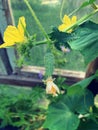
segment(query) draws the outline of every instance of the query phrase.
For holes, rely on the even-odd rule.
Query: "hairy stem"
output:
[[[49,44],[51,40],[49,38],[45,30],[37,17],[34,11],[30,5],[28,1],[29,0],[24,0],[24,1],[27,6],[33,17],[36,22],[36,23],[45,37],[47,40]]]

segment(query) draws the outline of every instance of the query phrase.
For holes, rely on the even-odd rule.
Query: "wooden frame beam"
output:
[[[8,84],[13,85],[24,86],[33,87],[40,86],[44,86],[43,81],[42,83],[42,79],[40,79],[39,74],[40,73],[42,72],[43,74],[45,73],[45,69],[44,67],[28,66],[24,66],[24,67],[20,69],[16,69],[16,70],[13,74],[8,76],[6,75],[0,75],[0,83],[3,84]],[[57,77],[60,76],[65,78],[65,82],[67,85],[71,85],[81,80],[85,77],[85,73],[84,72],[80,72],[65,70],[59,69],[55,69],[53,76],[53,77]],[[59,75],[58,73],[59,71]]]
[[[26,77],[18,75],[8,75],[10,76],[4,75],[0,75],[0,84],[6,84],[10,85],[21,86],[22,88],[22,86],[26,87],[24,86],[28,87],[26,86],[31,87],[35,87],[41,85],[39,86],[43,86],[43,84],[41,80],[29,77]]]
[[[60,76],[64,77],[71,78],[79,80],[83,79],[85,76],[85,72],[81,71],[76,71],[68,70],[60,69],[56,68],[54,71],[53,75],[56,76]],[[22,74],[23,72],[24,76],[26,74],[30,75],[30,73],[33,74],[31,73],[39,74],[40,73],[44,75],[45,73],[45,68],[44,67],[32,66],[24,66],[20,69],[15,70],[18,72],[16,73],[21,73]]]

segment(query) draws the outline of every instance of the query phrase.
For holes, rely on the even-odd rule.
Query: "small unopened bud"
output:
[[[70,49],[68,47],[66,48],[63,46],[59,47],[61,48],[62,52],[66,53],[70,52]]]
[[[97,94],[94,99],[94,104],[96,107],[97,109],[98,107],[98,94]]]
[[[47,79],[43,81],[46,85],[46,93],[48,94],[52,94],[54,96],[58,96],[59,93],[60,95],[60,91],[57,85],[52,81],[56,80],[51,77],[48,77]]]

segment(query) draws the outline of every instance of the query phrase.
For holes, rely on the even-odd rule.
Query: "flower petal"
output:
[[[63,24],[61,24],[58,28],[59,31],[65,32],[65,31],[66,29],[70,27],[70,26],[76,22],[77,18],[76,16],[73,16],[71,20],[69,17],[70,16],[64,15],[63,20],[62,19]],[[68,33],[70,33],[74,30],[72,29],[66,31]]]
[[[0,48],[4,48],[15,45],[15,43],[4,43],[0,45]]]
[[[25,17],[24,18],[23,16],[19,18],[18,26],[17,27],[22,36],[24,36],[24,29],[26,28]]]
[[[60,94],[60,91],[56,84],[53,85],[55,86],[53,86],[58,94]]]
[[[68,26],[65,24],[61,24],[58,28],[58,30],[64,32],[65,30]]]
[[[69,17],[70,16],[64,15],[63,19],[63,23],[67,25],[70,25],[71,23],[71,21]]]
[[[60,31],[65,32],[65,29],[68,28],[68,25],[64,24],[63,24],[59,26],[58,29]],[[71,33],[72,31],[72,29],[71,29],[67,31],[67,33]],[[69,26],[70,26],[71,25],[69,25]]]
[[[4,42],[7,43],[11,43],[9,44],[20,42],[22,42],[24,39],[21,35],[17,28],[14,26],[10,26],[12,25],[8,26],[4,33]]]
[[[59,88],[57,86],[53,81],[55,80],[51,78],[53,77],[48,77],[44,82],[46,85],[46,93],[48,94],[52,94],[54,96],[58,96],[58,95],[60,92]]]
[[[75,23],[77,21],[77,17],[75,16],[73,16],[71,20],[71,24]]]

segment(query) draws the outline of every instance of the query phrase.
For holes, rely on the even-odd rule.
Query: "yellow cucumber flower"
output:
[[[3,48],[15,45],[16,43],[20,43],[24,42],[25,38],[24,33],[25,27],[26,29],[25,16],[24,18],[23,16],[19,18],[18,26],[17,27],[10,25],[7,27],[4,33],[4,42],[1,46],[0,44],[0,48]]]
[[[62,24],[58,27],[58,30],[64,32],[66,28],[67,28],[73,24],[76,23],[77,19],[76,15],[75,17],[74,15],[70,20],[69,16],[65,15],[64,16],[62,22],[64,23]],[[69,33],[70,33],[74,30],[71,29],[66,32]]]
[[[46,93],[48,94],[52,94],[54,96],[58,96],[59,93],[60,95],[60,91],[56,84],[53,82],[55,80],[51,78],[53,77],[48,77],[44,82],[46,85]]]

